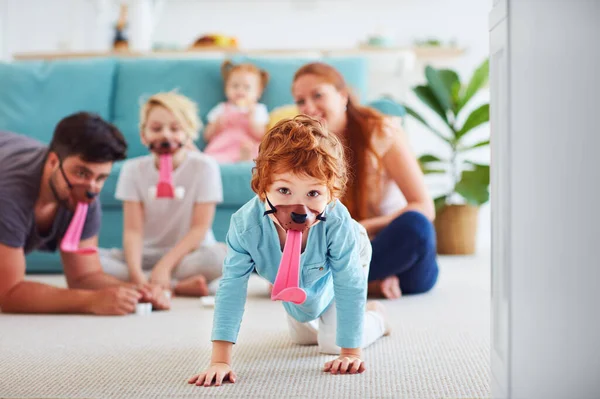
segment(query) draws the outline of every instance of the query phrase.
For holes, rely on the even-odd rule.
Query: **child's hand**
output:
[[[222,386],[222,382],[227,380],[234,383],[237,378],[236,374],[234,373],[229,364],[225,363],[213,363],[208,369],[200,373],[195,375],[188,380],[188,384],[194,384],[198,386],[203,386],[208,387],[212,385],[214,379],[215,386]]]
[[[131,276],[130,281],[131,279],[131,282],[137,285],[141,285],[149,283],[148,282],[144,274],[140,271],[139,272],[133,273],[130,272]]]
[[[330,361],[326,363],[323,372],[329,372],[332,374],[352,374],[361,373],[365,371],[365,366],[363,361],[359,357],[353,356],[348,356],[340,355],[337,359]]]
[[[151,284],[157,285],[165,289],[170,289],[170,284],[171,274],[169,269],[163,266],[162,267],[159,262],[153,269],[151,273],[150,280]]]
[[[138,285],[137,289],[142,295],[141,301],[146,302],[150,302],[155,310],[166,310],[170,309],[170,300],[167,296],[163,287],[149,283]]]

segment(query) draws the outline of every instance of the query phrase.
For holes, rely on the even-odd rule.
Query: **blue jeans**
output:
[[[371,241],[373,252],[369,275],[369,281],[380,280],[395,274],[400,280],[400,288],[403,294],[417,294],[427,292],[435,285],[438,275],[438,268],[436,256],[436,244],[435,231],[432,223],[421,213],[414,211],[407,211],[395,219],[386,227]]]

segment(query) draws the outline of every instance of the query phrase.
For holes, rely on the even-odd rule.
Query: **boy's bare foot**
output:
[[[369,282],[368,287],[368,292],[369,296],[380,298],[395,299],[400,298],[402,294],[400,287],[399,278],[396,276],[390,276],[382,280],[377,280]]]
[[[209,291],[205,276],[200,275],[196,275],[183,280],[177,283],[174,289],[175,294],[181,296],[186,296],[201,297],[207,295]]]
[[[384,322],[385,329],[383,335],[386,336],[390,335],[391,331],[391,326],[389,325],[387,313],[385,307],[381,302],[377,301],[367,301],[366,307],[367,311],[373,311],[380,314]]]

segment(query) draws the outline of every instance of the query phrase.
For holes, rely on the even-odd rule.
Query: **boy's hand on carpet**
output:
[[[323,372],[329,372],[332,374],[355,374],[364,372],[366,368],[365,369],[364,361],[358,357],[354,356],[348,356],[340,355],[337,359],[330,361],[326,363]]]
[[[208,387],[212,385],[214,380],[214,386],[221,386],[224,381],[229,381],[232,383],[236,382],[237,377],[229,365],[225,363],[213,363],[209,368],[201,373],[195,375],[188,380],[188,384],[194,384],[198,386],[202,386]]]
[[[125,286],[115,286],[93,291],[92,292],[91,299],[88,308],[89,313],[100,315],[123,315],[132,313],[135,311],[136,305],[143,295],[136,290]]]

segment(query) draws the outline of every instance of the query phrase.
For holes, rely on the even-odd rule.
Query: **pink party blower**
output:
[[[65,252],[84,254],[93,254],[97,252],[97,247],[91,247],[79,248],[80,241],[88,210],[89,204],[84,202],[78,202],[76,209],[66,232],[61,242],[60,249]]]
[[[159,180],[156,189],[156,198],[174,198],[175,192],[172,177],[172,154],[161,154],[159,157],[160,161],[159,170]]]
[[[325,221],[326,219],[322,214],[301,204],[295,205],[279,205],[275,207],[267,200],[272,210],[266,211],[265,214],[273,213],[283,229],[286,230],[286,239],[283,252],[278,271],[273,287],[271,295],[271,300],[280,300],[297,304],[301,304],[305,302],[307,296],[305,291],[299,287],[300,279],[300,263],[303,232],[308,230],[318,220]]]
[[[286,240],[282,257],[271,295],[271,300],[280,300],[297,304],[302,304],[306,299],[306,292],[299,287],[300,263],[302,236],[302,231],[288,230],[286,234]]]
[[[182,143],[167,141],[163,141],[150,144],[149,149],[154,153],[159,156],[159,180],[156,189],[155,198],[176,198],[176,191],[174,186],[172,177],[173,165],[172,160],[173,154],[183,147]]]

